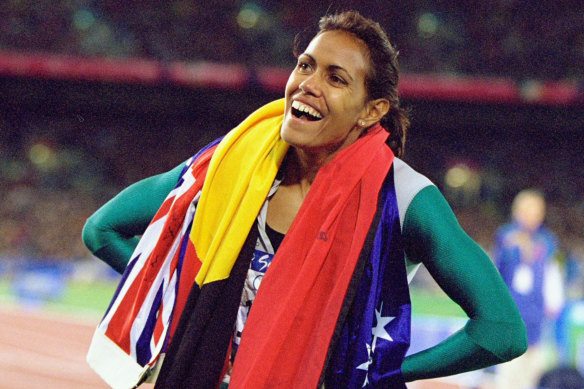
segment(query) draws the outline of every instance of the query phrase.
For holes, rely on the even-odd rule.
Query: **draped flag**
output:
[[[90,365],[113,387],[125,388],[132,387],[150,373],[157,363],[165,345],[169,344],[195,280],[200,288],[203,284],[227,279],[258,212],[267,195],[288,146],[278,135],[283,118],[284,100],[280,99],[265,105],[254,112],[222,139],[215,141],[189,160],[176,187],[167,197],[140,240],[128,265],[108,310],[95,332],[87,358]]]
[[[267,272],[249,315],[234,365],[231,385],[235,388],[316,387],[325,382],[327,387],[403,387],[401,364],[409,343],[410,305],[393,175],[389,173],[394,155],[384,142],[388,134],[378,124],[352,145],[342,150],[320,170],[294,222]],[[233,130],[220,142],[216,141],[202,150],[188,162],[175,189],[169,194],[139,242],[111,304],[95,333],[87,359],[91,366],[114,388],[131,388],[148,376],[155,377],[164,358],[157,385],[163,388],[186,387],[215,388],[222,376],[244,279],[252,257],[255,243],[253,225],[288,148],[279,136],[284,102],[280,99],[259,109]]]

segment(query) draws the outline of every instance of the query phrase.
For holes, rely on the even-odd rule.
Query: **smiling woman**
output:
[[[107,314],[96,330],[87,361],[113,387],[131,387],[143,381],[156,381],[156,388],[215,388],[219,384],[233,388],[348,388],[377,387],[404,388],[407,381],[454,374],[510,360],[524,352],[526,345],[525,329],[513,300],[490,259],[460,227],[445,199],[430,181],[401,160],[408,120],[399,103],[397,53],[378,24],[352,11],[322,17],[317,33],[300,55],[286,86],[285,98],[261,107],[223,138],[216,141],[173,170],[131,185],[98,210],[87,222],[82,237],[94,254],[125,274]],[[410,341],[411,308],[408,284],[420,264],[424,264],[441,287],[469,316],[466,327],[428,350],[405,357]]]

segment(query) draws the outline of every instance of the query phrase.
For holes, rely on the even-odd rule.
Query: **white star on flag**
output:
[[[367,371],[362,387],[367,386],[369,382],[368,379],[368,371],[369,367],[373,362],[373,354],[378,338],[381,338],[391,342],[394,340],[390,335],[385,329],[385,326],[396,318],[393,316],[389,316],[383,317],[381,313],[383,306],[383,302],[380,307],[379,311],[375,311],[376,315],[376,319],[377,325],[372,328],[373,341],[371,346],[368,344],[366,344],[368,357],[367,361],[359,365],[356,369],[363,370]]]
[[[366,372],[365,380],[362,386],[363,387],[367,386],[368,384],[368,370],[370,365],[373,361],[372,352],[371,346],[368,344],[366,344],[368,356],[368,360],[357,367],[357,369],[361,370],[365,370]]]
[[[385,330],[385,326],[396,318],[392,316],[383,317],[381,313],[382,311],[383,303],[382,301],[379,311],[375,310],[377,323],[376,327],[372,327],[372,332],[373,336],[372,349],[374,352],[376,344],[378,337],[392,342],[393,340],[389,333]]]

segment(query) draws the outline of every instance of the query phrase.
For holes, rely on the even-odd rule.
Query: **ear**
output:
[[[362,115],[357,122],[363,127],[368,127],[380,121],[382,117],[386,115],[390,108],[390,103],[387,99],[383,98],[378,99],[369,101],[366,105]],[[362,125],[363,122],[366,125]]]

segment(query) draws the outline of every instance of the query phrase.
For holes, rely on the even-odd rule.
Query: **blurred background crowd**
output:
[[[142,111],[138,117],[97,121],[86,120],[82,114],[51,113],[51,102],[44,107],[35,107],[0,117],[2,182],[0,254],[75,257],[86,254],[75,234],[63,233],[63,227],[78,232],[87,213],[126,184],[174,165],[194,149],[180,142],[200,121],[212,116],[212,124],[205,120],[206,134],[220,134],[240,118],[214,116],[179,115],[183,121],[153,123]],[[277,66],[287,70],[293,66],[292,44],[295,34],[314,24],[321,14],[350,4],[317,2],[308,7],[301,1],[265,1],[245,2],[217,0],[212,7],[204,2],[178,0],[166,2],[148,1],[107,1],[67,0],[49,1],[7,0],[0,5],[0,50],[114,58],[142,58],[160,61],[200,61]],[[402,73],[451,73],[464,75],[508,77],[517,80],[584,80],[584,2],[539,2],[523,0],[500,0],[470,4],[454,1],[402,1],[393,6],[379,6],[374,2],[351,1],[351,6],[380,21],[399,50]],[[560,123],[562,111],[542,126],[537,117],[484,134],[489,118],[486,112],[474,136],[467,130],[446,132],[428,142],[431,130],[413,127],[406,158],[430,176],[451,196],[460,196],[461,187],[448,185],[445,174],[460,156],[460,168],[450,171],[471,178],[464,191],[469,200],[453,202],[463,223],[488,250],[494,226],[504,221],[512,195],[525,186],[538,186],[549,195],[550,207],[549,221],[564,241],[566,253],[579,246],[584,228],[582,172],[584,165],[575,147],[583,129]],[[486,209],[488,222],[475,217],[476,202]],[[247,112],[272,96],[264,92],[253,106],[240,107],[241,112]],[[201,99],[200,112],[221,110],[202,106],[211,103]],[[455,116],[457,107],[450,105],[445,108]],[[445,127],[437,118],[432,127]],[[417,152],[434,153],[431,159]],[[46,228],[60,222],[61,228]],[[413,121],[418,113],[413,105]],[[147,126],[149,137],[142,136]],[[116,95],[115,99],[133,99]],[[221,112],[232,112],[224,107]]]
[[[410,74],[451,74],[460,76],[509,78],[522,85],[538,82],[567,82],[584,87],[584,1],[559,1],[497,0],[489,2],[434,1],[363,1],[315,2],[258,0],[251,2],[216,0],[212,3],[186,0],[155,1],[83,0],[7,0],[0,2],[0,52],[103,58],[151,60],[161,63],[210,61],[214,63],[245,65],[249,70],[266,65],[287,70],[293,67],[292,43],[296,34],[315,24],[322,14],[351,6],[380,22],[400,52],[401,71]],[[34,258],[64,261],[90,258],[79,237],[87,217],[124,187],[144,177],[165,171],[187,159],[199,148],[227,131],[247,114],[269,100],[282,96],[283,90],[261,90],[252,85],[242,90],[214,89],[167,85],[148,86],[133,82],[105,83],[69,80],[49,80],[33,76],[15,77],[3,74],[0,70],[0,137],[0,259]],[[546,223],[559,239],[558,259],[563,272],[567,302],[584,298],[584,121],[582,101],[575,105],[488,104],[417,99],[413,97],[403,101],[412,111],[412,124],[404,160],[432,179],[447,197],[464,229],[488,252],[492,252],[496,228],[508,221],[512,199],[522,188],[537,188],[544,193],[548,207]]]
[[[579,1],[561,1],[499,0],[487,2],[433,1],[400,1],[390,5],[381,1],[361,1],[311,2],[309,7],[304,1],[286,0],[244,2],[231,0],[217,0],[212,3],[183,0],[164,1],[72,0],[41,1],[21,0],[6,0],[0,8],[0,46],[4,49],[33,50],[88,56],[143,57],[164,61],[187,60],[208,60],[237,63],[292,65],[291,46],[295,34],[316,22],[323,13],[346,7],[356,8],[382,22],[394,43],[402,53],[401,63],[403,70],[414,72],[450,72],[487,75],[507,75],[522,79],[528,78],[551,79],[582,78],[584,66],[584,4]]]

